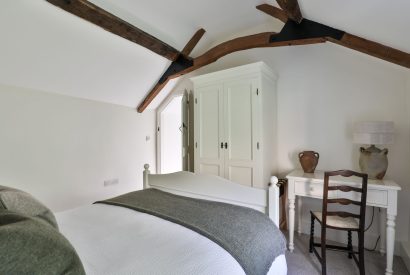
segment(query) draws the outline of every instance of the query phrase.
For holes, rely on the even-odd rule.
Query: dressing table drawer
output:
[[[312,182],[312,183],[304,181],[296,181],[295,184],[295,195],[302,196],[312,197],[317,198],[323,198],[323,183],[316,183]],[[337,196],[337,192],[335,192],[329,191],[329,198],[336,198]]]

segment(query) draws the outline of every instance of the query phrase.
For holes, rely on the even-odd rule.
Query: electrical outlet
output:
[[[105,180],[104,183],[104,187],[115,185],[119,184],[119,179],[117,178],[113,179]]]

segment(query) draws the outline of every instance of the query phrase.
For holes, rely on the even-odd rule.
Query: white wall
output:
[[[317,169],[323,170],[344,169],[358,169],[359,145],[352,143],[352,126],[354,122],[364,120],[393,120],[396,128],[395,145],[389,145],[389,166],[386,177],[397,181],[404,189],[399,195],[399,213],[396,226],[396,236],[398,240],[407,240],[409,236],[409,220],[410,202],[409,198],[410,178],[410,131],[409,116],[404,115],[410,107],[406,100],[406,74],[408,70],[393,64],[329,43],[317,45],[259,49],[255,49],[228,55],[217,62],[202,69],[196,73],[205,73],[262,60],[278,73],[278,160],[280,176],[284,176],[293,169],[301,167],[296,154],[303,150],[314,150],[320,153],[320,160]],[[305,199],[303,211],[305,233],[308,232],[309,219],[308,210],[321,208],[321,201]],[[372,246],[378,234],[378,216],[376,210],[376,218],[372,227],[367,233],[367,246]],[[345,235],[333,238],[345,241]],[[366,215],[370,219],[371,213],[370,208]]]
[[[139,114],[132,108],[57,95],[31,90],[0,85],[0,185],[7,185],[28,191],[56,212],[142,188],[143,163],[149,163],[155,172],[155,111],[149,111]],[[119,185],[103,187],[104,180],[119,178]],[[151,138],[146,142],[146,136]]]

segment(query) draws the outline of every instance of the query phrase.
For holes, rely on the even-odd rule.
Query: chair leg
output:
[[[352,257],[352,248],[353,250],[352,243],[352,232],[350,231],[348,231],[348,243],[347,247],[348,251],[348,258],[351,259]]]
[[[365,270],[364,253],[364,232],[362,231],[363,232],[359,232],[358,236],[359,240],[359,267],[360,275],[365,275]]]
[[[311,226],[310,235],[309,248],[309,252],[312,253],[313,253],[313,249],[314,237],[314,221],[315,219],[313,213],[311,213]]]
[[[321,233],[321,247],[322,269],[322,275],[326,275],[327,271],[326,273],[326,228],[322,223],[321,228],[322,226]]]

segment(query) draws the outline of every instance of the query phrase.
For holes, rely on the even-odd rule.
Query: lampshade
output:
[[[369,122],[360,122],[355,124],[353,137],[354,143],[371,145],[394,144],[394,123],[391,121],[371,121]]]

